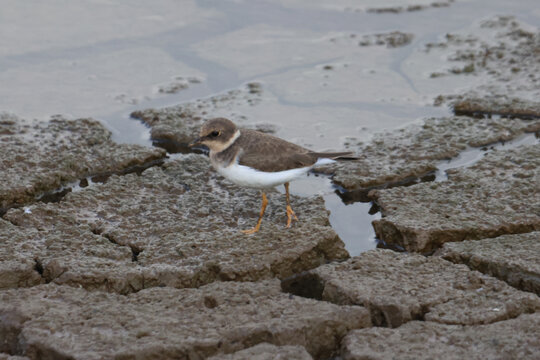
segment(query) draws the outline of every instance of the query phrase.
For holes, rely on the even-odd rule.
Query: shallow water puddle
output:
[[[355,256],[365,251],[375,248],[378,244],[373,227],[371,224],[372,221],[380,218],[380,212],[376,209],[371,201],[363,202],[345,203],[337,193],[341,191],[331,182],[330,176],[320,174],[310,173],[307,177],[296,180],[290,184],[290,190],[292,194],[299,196],[310,196],[319,195],[323,197],[325,202],[325,207],[330,211],[329,220],[332,227],[336,232],[345,244],[345,247],[351,256]],[[278,191],[284,194],[283,187],[278,187]]]
[[[306,177],[292,182],[290,188],[292,194],[299,196],[309,196],[320,195],[324,197],[326,207],[330,212],[329,220],[332,227],[344,242],[346,249],[352,257],[366,251],[384,245],[377,239],[371,222],[381,218],[381,214],[376,205],[364,196],[356,196],[351,192],[346,192],[332,184],[330,176],[311,173]],[[479,148],[469,148],[465,150],[456,157],[448,161],[442,161],[437,165],[438,171],[430,176],[400,183],[383,185],[379,188],[399,186],[410,186],[421,182],[432,181],[448,181],[446,170],[462,167],[472,166],[490,151],[507,150],[523,145],[532,145],[540,142],[540,138],[534,133],[528,133],[510,141],[502,142]],[[284,193],[282,187],[278,187],[279,192]]]
[[[507,150],[515,148],[522,145],[533,145],[540,142],[540,138],[534,133],[526,133],[510,141],[504,142],[500,142],[487,146],[476,148],[471,147],[466,149],[456,157],[452,159],[440,162],[437,166],[438,170],[435,175],[435,181],[439,182],[448,180],[446,170],[462,167],[468,167],[473,165],[484,157],[489,151]]]

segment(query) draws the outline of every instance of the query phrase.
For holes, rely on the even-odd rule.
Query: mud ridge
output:
[[[481,274],[461,264],[456,264],[438,257],[424,257],[418,254],[399,254],[389,250],[373,250],[340,263],[334,262],[309,271],[281,280],[281,290],[290,294],[311,299],[327,301],[341,306],[348,305],[362,306],[368,309],[374,326],[395,328],[411,321],[422,321],[453,325],[475,325],[493,323],[516,318],[522,314],[532,313],[540,309],[540,302],[534,294],[521,291],[488,274]],[[431,278],[437,272],[436,279]]]
[[[540,115],[536,113],[530,112],[531,113],[526,112],[524,113],[508,111],[509,112],[492,111],[488,109],[478,108],[470,109],[466,109],[459,107],[454,106],[453,111],[456,116],[466,116],[474,118],[486,118],[490,119],[494,116],[499,116],[512,119],[532,120],[536,120],[540,119]]]
[[[164,162],[166,158],[162,158],[154,160],[142,164],[129,166],[121,170],[115,171],[98,173],[81,178],[79,181],[64,185],[57,189],[36,196],[35,200],[33,201],[20,204],[16,204],[5,207],[0,207],[0,218],[4,218],[4,216],[10,209],[21,208],[36,203],[58,203],[77,186],[84,188],[89,185],[89,179],[95,183],[106,183],[109,178],[114,175],[123,176],[134,173],[140,176],[148,168],[161,166]]]
[[[519,290],[540,295],[540,269],[536,257],[538,245],[539,233],[534,232],[519,234],[505,235],[495,238],[489,238],[480,240],[446,244],[436,255],[457,264],[464,264],[471,269],[496,278]]]
[[[415,249],[414,251],[426,256],[432,255],[446,243],[455,242],[460,242],[468,240],[480,240],[499,237],[505,235],[525,234],[538,231],[534,224],[506,224],[497,228],[477,229],[470,229],[466,228],[458,229],[447,229],[433,232],[432,238],[430,244],[423,249]],[[409,245],[415,241],[415,234],[412,234],[407,228],[403,228],[397,224],[393,224],[383,217],[373,224],[378,239],[391,239],[391,243],[383,247],[394,250],[402,248],[406,250]]]
[[[438,181],[439,179],[441,168],[448,169],[458,169],[463,167],[470,166],[477,162],[480,158],[466,164],[462,164],[454,167],[445,166],[447,161],[450,162],[454,160],[459,159],[462,154],[469,151],[474,150],[485,153],[493,148],[503,146],[507,149],[519,145],[519,139],[517,138],[506,141],[498,141],[481,146],[473,147],[466,149],[450,159],[441,161],[436,165],[437,171],[429,171],[419,176],[410,176],[398,181],[392,181],[379,185],[365,187],[349,191],[334,183],[332,184],[337,188],[335,192],[342,200],[345,204],[349,204],[357,202],[373,202],[373,213],[369,210],[371,215],[379,211],[375,198],[369,195],[370,191],[375,190],[389,189],[397,187],[409,187],[420,183]],[[525,132],[524,134],[528,136],[534,134],[535,138],[540,138],[540,134],[537,130],[536,132]],[[518,142],[518,145],[513,145],[514,142]]]
[[[146,169],[156,166],[161,166],[164,162],[166,158],[162,158],[154,160],[139,165],[135,165],[129,166],[121,170],[116,171],[99,173],[87,177],[96,182],[105,183],[108,179],[110,177],[114,175],[122,176],[134,173],[140,176]]]
[[[393,181],[378,185],[348,191],[340,187],[335,192],[345,204],[349,204],[357,202],[374,202],[373,198],[369,196],[370,191],[375,190],[388,189],[398,187],[406,187],[418,184],[419,183],[435,181],[436,175],[436,171],[430,171],[418,177],[414,176],[411,176],[398,181]],[[378,212],[378,205],[374,201],[375,212]],[[369,214],[372,214],[371,209]]]
[[[325,280],[317,275],[309,271],[303,273],[294,275],[281,281],[282,291],[293,295],[320,301],[324,301],[323,294],[326,284]],[[369,310],[373,326],[378,327],[385,327],[389,328],[393,327],[387,320],[383,310],[378,306],[371,303],[361,304]],[[428,305],[422,305],[417,311],[411,314],[412,316],[409,321],[426,321],[425,316],[430,310]],[[516,314],[514,318],[521,314]],[[446,302],[442,302],[440,305],[444,304]],[[337,304],[341,306],[346,304]],[[451,300],[445,301],[450,302]]]
[[[536,120],[540,119],[540,112],[534,107],[538,104],[531,105],[521,104],[520,100],[514,99],[517,104],[512,104],[512,102],[507,102],[497,103],[496,105],[488,103],[483,99],[469,99],[465,100],[458,100],[451,105],[451,108],[455,115],[460,116],[467,116],[475,118],[490,118],[493,116],[497,116],[514,119],[531,120]]]
[[[519,290],[524,291],[535,293],[535,294],[540,296],[538,289],[533,289],[528,287],[523,284],[523,281],[516,281],[511,278],[517,278],[520,276],[531,278],[537,278],[538,275],[533,273],[519,273],[517,270],[510,266],[500,268],[495,270],[488,264],[483,263],[475,264],[471,257],[461,259],[461,263],[467,265],[471,270],[475,270],[487,275],[492,276],[506,282],[509,285]],[[455,262],[453,259],[446,259],[450,261]],[[536,281],[539,282],[538,278]]]

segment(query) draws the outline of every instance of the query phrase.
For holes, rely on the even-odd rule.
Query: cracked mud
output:
[[[371,194],[380,206],[383,217],[373,224],[378,237],[388,243],[399,245],[408,251],[427,252],[433,251],[446,242],[492,238],[500,235],[516,233],[525,233],[540,229],[540,194],[537,187],[540,182],[540,144],[528,146],[521,146],[513,150],[491,152],[471,167],[448,170],[448,180],[443,182],[425,183],[410,187],[375,191]]]
[[[30,357],[63,358],[141,357],[146,358],[205,358],[212,355],[234,352],[264,342],[270,342],[276,345],[295,345],[305,347],[309,353],[318,358],[331,356],[342,337],[351,329],[370,326],[369,314],[364,308],[356,306],[341,306],[298,297],[291,297],[281,292],[278,281],[265,281],[256,283],[224,282],[211,284],[198,289],[152,288],[127,296],[97,292],[89,292],[74,287],[51,284],[37,286],[26,289],[0,291],[0,317],[3,321],[0,330],[1,338],[18,340],[1,344],[0,351],[15,353],[20,350]],[[115,324],[105,333],[99,330],[112,319],[116,319]]]
[[[503,282],[470,270],[464,266],[457,266],[438,257],[426,257],[415,254],[403,254],[388,250],[372,250],[344,262],[324,265],[310,271],[283,281],[282,287],[293,294],[316,298],[342,305],[360,305],[370,310],[373,323],[378,326],[398,327],[412,320],[421,320],[446,324],[459,324],[464,325],[485,324],[514,318],[521,314],[534,312],[540,310],[540,300],[536,295],[514,289]]]
[[[497,357],[535,359],[540,349],[538,334],[540,319],[539,221],[540,143],[488,150],[492,144],[520,139],[525,134],[540,131],[538,112],[538,32],[511,17],[501,16],[481,20],[459,33],[450,33],[438,42],[427,44],[412,59],[434,57],[437,68],[427,74],[432,82],[463,79],[462,93],[438,95],[435,103],[452,105],[457,116],[432,117],[395,130],[379,133],[363,143],[351,136],[345,145],[360,156],[360,160],[322,169],[345,191],[346,201],[375,200],[384,216],[373,224],[380,240],[408,252],[375,249],[351,258],[330,224],[321,196],[291,198],[300,220],[291,230],[285,230],[284,194],[269,192],[269,206],[260,232],[247,238],[237,230],[251,227],[258,217],[260,193],[233,186],[214,173],[203,155],[175,155],[167,158],[163,149],[114,143],[110,131],[92,119],[67,120],[57,116],[48,121],[28,120],[4,113],[0,114],[0,338],[0,359],[95,359],[99,358],[268,359],[281,358],[312,359],[415,358],[481,359]],[[153,144],[173,152],[183,152],[205,119],[223,115],[243,126],[277,134],[282,129],[259,115],[284,116],[282,99],[265,90],[278,85],[266,76],[266,81],[253,81],[227,92],[165,108],[134,111],[131,116],[149,127]],[[327,34],[322,41],[306,41],[333,53],[339,46],[361,51],[401,51],[420,39],[413,31]],[[426,1],[388,2],[376,8],[342,0],[334,2],[331,10],[385,16],[454,6],[453,1]],[[302,76],[329,87],[346,85],[344,94],[352,91],[348,74],[343,84],[329,79],[350,70],[349,61],[330,61],[325,57]],[[448,180],[433,182],[439,162],[455,158],[469,148],[486,147],[486,155],[476,163],[447,171]],[[156,88],[159,93],[177,95],[206,85],[207,77],[176,76]],[[317,102],[321,93],[307,81],[295,87],[290,78],[281,78],[303,102]],[[245,67],[250,80],[256,64],[247,54],[231,66]],[[309,113],[327,122],[334,114],[344,115],[334,108],[327,113],[320,109]],[[211,42],[194,51],[215,60]],[[320,11],[327,10],[321,1],[301,5]],[[298,2],[282,5],[293,8]]]
[[[67,120],[60,117],[53,118],[49,121],[30,121],[5,113],[0,113],[0,140],[2,144],[2,151],[0,157],[0,183],[0,214],[9,208],[33,202],[35,198],[59,188],[66,184],[92,176],[119,173],[131,167],[142,166],[147,163],[163,158],[165,154],[161,149],[152,149],[135,145],[117,144],[111,140],[111,133],[98,122],[91,119]]]
[[[519,289],[540,295],[540,265],[538,258],[540,243],[540,233],[537,231],[524,234],[506,235],[497,238],[475,241],[466,241],[455,243],[446,243],[438,255],[452,262],[465,264],[473,269],[500,279]]]
[[[447,325],[429,322],[412,321],[396,329],[391,329],[376,327],[363,330],[356,330],[350,333],[344,340],[342,346],[343,359],[349,360],[371,358],[384,359],[391,358],[395,353],[407,359],[427,359],[440,358],[455,360],[466,358],[471,359],[482,359],[503,357],[513,359],[534,359],[540,350],[540,343],[538,339],[538,328],[540,324],[540,313],[522,315],[515,319],[486,325],[474,326]]]
[[[284,229],[285,210],[283,195],[271,192],[268,212],[260,232],[253,236],[244,236],[238,229],[248,227],[256,220],[260,198],[257,191],[243,189],[226,183],[210,170],[207,157],[197,155],[189,155],[146,170],[140,175],[113,176],[104,184],[97,184],[75,193],[70,193],[59,203],[37,203],[26,208],[10,210],[4,217],[13,224],[4,224],[11,232],[24,231],[27,239],[26,252],[19,252],[19,242],[6,231],[0,235],[12,251],[19,254],[17,260],[10,258],[11,269],[24,268],[27,263],[39,258],[45,281],[121,293],[127,293],[154,286],[197,287],[216,280],[250,281],[272,277],[285,277],[317,266],[332,260],[344,259],[348,257],[341,241],[329,226],[327,213],[320,198],[293,198],[296,211],[301,220],[291,229]],[[30,275],[12,270],[9,273],[22,278],[5,280],[10,284],[27,283]]]

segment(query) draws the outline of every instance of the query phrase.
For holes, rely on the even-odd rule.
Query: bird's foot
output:
[[[264,192],[262,192],[262,204],[260,213],[259,218],[255,227],[251,229],[245,230],[241,230],[242,233],[247,234],[252,234],[258,232],[260,228],[262,220],[268,201],[266,196]]]
[[[287,221],[286,228],[290,228],[293,219],[293,217],[295,221],[298,221],[298,219],[296,215],[292,209],[290,205],[287,205],[286,211],[287,215]]]
[[[255,227],[251,229],[243,230],[241,230],[241,232],[247,235],[253,234],[259,231],[261,225],[262,219],[260,218]]]
[[[240,231],[244,234],[248,235],[253,234],[259,231],[260,226],[257,226],[251,229],[243,230]]]

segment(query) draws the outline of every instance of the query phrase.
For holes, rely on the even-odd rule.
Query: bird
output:
[[[199,136],[190,143],[190,147],[205,145],[209,150],[210,162],[214,169],[225,178],[236,184],[241,186],[261,189],[262,203],[258,220],[254,228],[241,231],[245,234],[252,234],[259,231],[268,201],[265,190],[283,184],[285,188],[287,221],[286,228],[290,227],[293,220],[299,221],[290,204],[289,187],[290,182],[308,173],[313,167],[335,162],[335,160],[352,160],[357,159],[352,152],[315,152],[272,135],[249,129],[238,128],[231,120],[224,118],[216,118],[205,121],[200,130]]]

